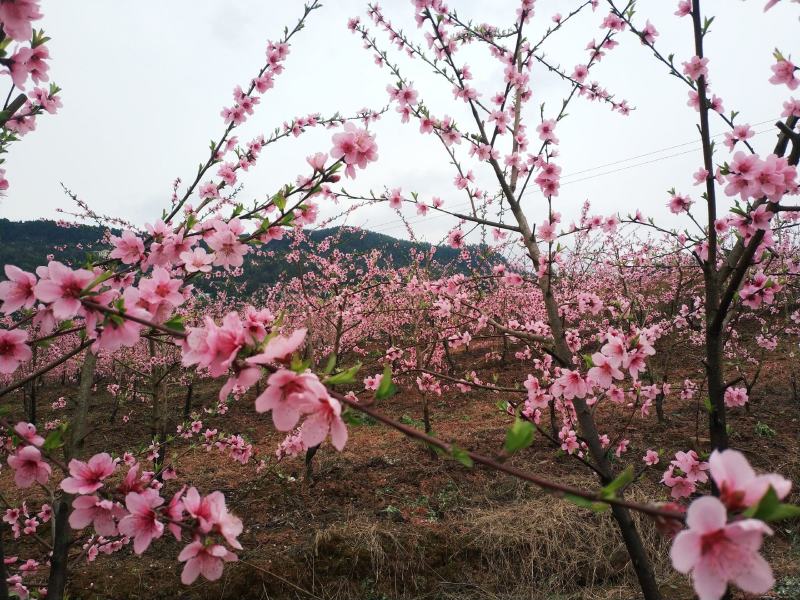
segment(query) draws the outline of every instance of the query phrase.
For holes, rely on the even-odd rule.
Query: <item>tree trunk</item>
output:
[[[79,450],[83,447],[84,439],[86,435],[88,412],[92,386],[97,359],[97,355],[90,351],[87,351],[84,357],[84,362],[81,370],[79,386],[73,408],[73,414],[70,426],[71,431],[70,442],[66,449],[67,458],[71,458]]]
[[[192,409],[193,384],[194,383],[189,383],[187,390],[187,393],[185,401],[183,414],[185,419],[188,419],[191,413]]]
[[[158,452],[159,456],[154,460],[154,469],[157,473],[163,464],[167,449],[166,446],[167,432],[168,406],[166,394],[166,375],[164,366],[153,364],[151,368],[151,382],[152,406],[151,429],[154,441],[160,445]],[[149,342],[149,349],[151,358],[157,358],[155,343],[151,338]]]
[[[728,447],[728,437],[726,421],[726,408],[724,402],[724,385],[722,359],[723,347],[721,332],[707,331],[706,336],[706,366],[711,413],[709,417],[709,430],[712,448],[722,451]]]
[[[27,395],[27,401],[26,405],[27,419],[31,424],[36,425],[37,415],[37,394],[36,379],[33,379],[28,386]],[[32,352],[31,368],[35,371],[38,351],[38,346],[34,346]],[[26,392],[25,388],[23,388],[23,394],[27,393]]]
[[[310,482],[312,481],[314,476],[313,471],[313,459],[320,447],[319,443],[318,445],[311,447],[306,450],[305,459],[305,464],[306,470],[305,475],[305,479]]]
[[[68,524],[72,496],[63,492],[53,502],[53,547],[46,600],[62,600],[64,597],[68,574],[68,556],[70,541],[70,528]],[[72,419],[64,450],[65,458],[68,460],[74,457],[83,446],[86,434],[89,403],[97,360],[97,355],[88,350],[84,356],[84,362],[81,369],[79,387],[73,407]]]
[[[657,394],[655,400],[655,404],[657,416],[658,423],[661,424],[665,423],[666,419],[665,419],[663,406],[664,396],[663,391]]]
[[[449,374],[453,374],[455,372],[456,368],[455,364],[450,353],[448,341],[446,339],[442,341],[445,357],[448,364],[448,370]]]
[[[612,513],[617,523],[639,583],[645,600],[660,600],[661,596],[650,561],[635,524],[628,509],[617,505],[612,505]],[[614,474],[601,443],[599,437],[591,411],[584,399],[575,398],[573,402],[577,415],[582,437],[587,441],[590,453],[601,476],[601,483],[605,485],[613,481]]]
[[[614,505],[612,509],[612,513],[618,524],[644,597],[648,600],[653,600],[661,598],[649,557],[644,547],[634,522],[627,508]]]
[[[68,554],[70,539],[68,521],[70,511],[69,506],[71,496],[63,493],[60,498],[55,501],[53,508],[55,527],[53,551],[52,555],[46,600],[64,600],[68,571]]]
[[[5,524],[0,527],[0,600],[9,600],[9,594],[7,582],[7,573],[4,560],[5,560],[3,541],[5,528]]]
[[[649,559],[628,509],[614,506],[612,513],[619,527],[645,600],[662,600]],[[577,414],[581,436],[588,444],[590,453],[601,476],[601,481],[606,484],[613,480],[614,474],[601,443],[592,413],[584,399],[574,398],[573,405]],[[558,303],[552,293],[550,274],[546,272],[537,281],[542,292],[550,329],[553,337],[554,357],[566,369],[572,365],[572,354],[567,343],[564,328],[559,311]],[[510,206],[520,228],[521,234],[533,264],[538,266],[540,253],[527,220],[519,205],[510,190],[504,190]],[[502,174],[496,161],[491,161],[502,185]]]
[[[37,388],[35,380],[31,382],[30,388],[30,392],[28,398],[28,420],[32,425],[37,425]]]

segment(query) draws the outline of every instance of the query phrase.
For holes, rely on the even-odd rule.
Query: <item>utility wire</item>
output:
[[[655,150],[645,153],[563,175],[561,186],[564,186],[647,165],[696,152],[700,149],[700,145],[684,151],[664,156],[631,165],[628,165],[608,171],[569,181],[563,181],[565,178],[628,162],[637,159],[655,155],[666,151],[683,147],[692,144],[699,144],[698,139]],[[380,233],[407,227],[405,222],[398,219],[380,223],[369,230]],[[405,220],[410,225],[453,216],[445,213],[440,213],[432,216],[413,217]],[[469,202],[462,202],[447,209],[451,211],[461,210],[471,206]],[[774,118],[753,124],[757,126],[774,122]],[[773,131],[772,127],[753,134],[756,136]],[[710,136],[714,138],[724,136],[725,132]]]

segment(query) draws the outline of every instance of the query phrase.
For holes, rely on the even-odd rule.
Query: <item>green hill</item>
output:
[[[37,266],[46,264],[50,255],[66,264],[79,267],[109,248],[101,242],[107,229],[101,227],[84,225],[64,226],[48,220],[18,222],[0,218],[0,265],[13,264],[27,271],[33,271]],[[427,252],[432,248],[429,244],[408,241],[361,229],[345,227],[334,228],[304,232],[313,245],[330,240],[323,254],[328,255],[335,250],[348,254],[366,255],[375,250],[381,251],[386,263],[397,268],[410,265],[412,251]],[[261,257],[251,253],[246,256],[243,275],[235,281],[248,293],[273,284],[283,277],[297,275],[303,264],[286,262],[283,257],[294,241],[288,237],[282,240],[274,240],[262,248]],[[435,269],[465,273],[470,266],[459,257],[460,251],[446,246],[438,246],[435,253]],[[479,262],[480,247],[473,246],[468,249],[473,267]],[[306,242],[298,242],[301,250]]]

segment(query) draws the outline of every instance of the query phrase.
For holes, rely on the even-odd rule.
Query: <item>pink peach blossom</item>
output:
[[[220,578],[223,572],[223,562],[237,561],[236,555],[229,551],[223,546],[219,544],[206,545],[198,539],[185,546],[177,558],[181,562],[186,562],[181,575],[181,582],[186,585],[191,585],[200,574],[207,580],[214,581]]]
[[[280,431],[289,431],[296,425],[302,413],[309,412],[318,408],[316,404],[319,398],[327,396],[327,391],[315,374],[311,373],[298,374],[286,369],[282,369],[270,375],[267,381],[267,387],[256,400],[256,411],[262,413],[271,410],[274,425]]]
[[[154,509],[162,505],[164,500],[155,489],[147,489],[140,493],[134,492],[128,493],[125,498],[126,507],[129,514],[121,519],[118,527],[121,534],[133,538],[134,544],[134,552],[141,555],[149,546],[153,539],[157,539],[163,534],[164,524],[158,520],[158,515]]]
[[[44,444],[44,438],[37,434],[37,429],[33,424],[24,422],[18,422],[14,428],[14,431],[29,444],[40,447]]]
[[[73,458],[69,463],[70,477],[65,478],[61,483],[61,488],[68,493],[75,494],[90,494],[103,486],[103,481],[116,471],[116,464],[109,454],[105,452],[93,455],[87,463]]]
[[[329,154],[335,159],[342,159],[347,166],[346,175],[354,179],[356,166],[362,169],[366,168],[368,162],[377,161],[377,146],[372,135],[368,133],[366,129],[359,129],[352,123],[348,122],[344,126],[344,131],[333,135],[333,147]]]
[[[127,230],[122,232],[121,237],[111,236],[110,241],[114,248],[109,255],[110,258],[118,258],[122,263],[130,265],[138,263],[144,256],[144,242],[132,232]]]
[[[792,90],[797,89],[800,84],[800,80],[794,75],[797,68],[791,61],[784,59],[776,62],[771,68],[773,74],[768,81],[776,85],[785,84]]]
[[[754,519],[744,519],[728,523],[725,506],[716,497],[706,496],[697,499],[688,508],[686,520],[689,529],[679,532],[671,546],[670,555],[673,566],[678,572],[691,574],[695,591],[701,600],[721,600],[729,583],[733,583],[746,592],[756,594],[766,593],[774,583],[771,567],[758,552],[762,544],[764,534],[771,535],[773,531],[762,521]]]
[[[201,248],[196,248],[180,253],[179,257],[187,273],[193,273],[197,272],[204,273],[209,273],[212,269],[211,265],[215,260],[215,255],[207,253],[205,249]]]
[[[277,363],[287,365],[291,362],[292,355],[297,352],[304,342],[307,334],[307,328],[298,328],[288,336],[279,335],[269,340],[262,352],[245,360],[249,364],[264,365],[272,363]]]
[[[12,39],[21,42],[28,42],[32,37],[32,28],[31,21],[38,20],[43,16],[39,9],[39,0],[16,0],[12,2],[4,2],[0,3],[0,22],[6,35]]]
[[[741,452],[730,449],[719,451],[715,450],[709,459],[711,477],[720,491],[720,500],[732,511],[740,510],[751,506],[759,502],[771,485],[779,499],[785,498],[790,492],[792,485],[790,481],[776,474],[767,474],[757,475]]]
[[[312,447],[322,443],[329,433],[334,447],[340,451],[344,448],[348,437],[347,429],[341,417],[341,405],[339,401],[326,395],[319,395],[313,405],[309,415],[303,423],[300,429],[300,437],[306,447]]]
[[[20,364],[29,361],[32,357],[32,352],[30,348],[26,343],[28,336],[27,331],[19,329],[10,330],[0,329],[0,374],[11,374],[18,368]]]
[[[34,304],[36,299],[33,291],[37,280],[35,276],[31,273],[24,271],[13,265],[6,265],[4,269],[7,281],[0,282],[0,300],[4,301],[0,307],[0,312],[10,314],[21,308],[31,308]]]
[[[24,446],[8,457],[7,461],[9,465],[15,472],[15,482],[18,487],[23,488],[30,487],[35,481],[45,486],[51,473],[51,467],[43,460],[40,450],[33,446]]]
[[[659,461],[659,453],[651,449],[648,449],[645,454],[642,460],[649,466],[655,466]]]
[[[95,274],[85,269],[72,270],[61,263],[56,261],[50,261],[47,268],[47,277],[41,279],[34,287],[34,293],[39,300],[46,303],[51,303],[54,316],[58,319],[69,319],[75,316],[81,308],[80,298],[85,287],[95,279]]]
[[[118,533],[116,521],[126,515],[126,511],[119,505],[112,501],[93,496],[80,496],[74,499],[72,504],[73,510],[69,518],[69,524],[74,529],[82,529],[92,524],[98,535],[107,536],[112,536]]]

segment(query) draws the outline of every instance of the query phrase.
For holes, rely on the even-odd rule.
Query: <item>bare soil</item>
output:
[[[245,522],[239,562],[227,565],[223,579],[213,583],[201,580],[187,587],[180,584],[179,543],[166,535],[139,558],[128,548],[90,563],[80,559],[72,572],[71,599],[322,599],[326,600],[465,599],[546,599],[627,600],[640,597],[622,542],[611,518],[561,501],[513,478],[432,455],[429,449],[370,421],[349,426],[350,440],[341,454],[325,444],[314,458],[314,479],[306,480],[303,457],[288,459],[256,475],[253,463],[243,466],[220,454],[177,440],[173,448],[181,481],[207,491],[218,489],[225,492],[230,509]],[[786,363],[768,364],[748,410],[731,410],[732,445],[745,452],[755,468],[775,471],[800,482],[800,406],[791,399]],[[657,482],[675,450],[708,448],[704,409],[694,401],[682,403],[674,392],[665,405],[668,423],[658,425],[654,414],[643,420],[637,415],[623,435],[631,440],[630,450],[618,462],[642,467],[641,457],[648,448],[662,450],[662,463],[644,472],[629,492],[634,499],[666,499],[668,489]],[[509,419],[495,407],[501,395],[481,390],[466,395],[455,391],[431,400],[434,433],[463,447],[493,455],[500,451]],[[87,449],[124,450],[129,440],[147,440],[149,408],[143,404],[124,406],[119,415],[131,412],[129,424],[107,422],[111,403],[101,386],[92,401],[93,430]],[[782,523],[766,545],[766,551],[780,584],[769,598],[800,598],[800,530],[797,523]],[[205,426],[246,434],[260,452],[272,456],[283,435],[273,429],[269,416],[256,414],[251,395],[233,403],[227,416],[203,418]],[[513,465],[590,488],[598,486],[592,475],[574,459],[555,450],[540,435],[531,447],[512,458]],[[647,519],[637,519],[667,600],[693,599],[688,580],[670,569],[667,556],[668,543]],[[385,413],[421,427],[421,396],[414,386],[405,383],[398,395],[379,404]],[[598,411],[601,430],[621,434],[630,418],[630,411],[607,406]],[[509,385],[526,377],[519,363],[476,369],[483,379],[497,373],[499,383]],[[195,390],[195,409],[213,406],[219,383],[207,382]],[[75,392],[70,389],[46,389],[41,404],[44,419],[50,418],[50,401]],[[179,420],[185,389],[172,387],[175,421]],[[8,469],[2,470],[0,482],[8,490]],[[165,492],[171,494],[175,483],[170,481]]]

